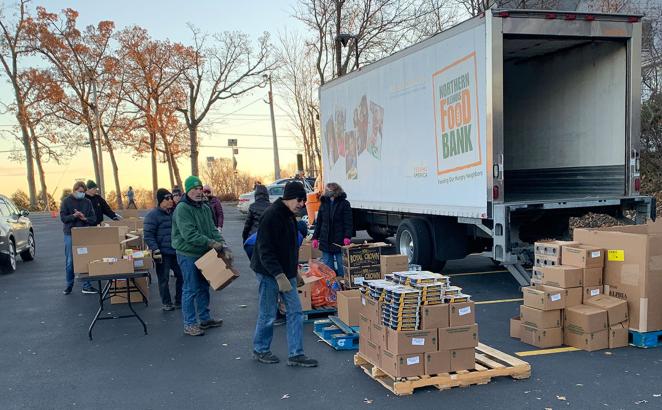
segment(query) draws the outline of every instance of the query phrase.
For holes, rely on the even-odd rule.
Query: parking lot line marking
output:
[[[518,352],[514,353],[518,356],[523,357],[540,355],[544,355],[569,352],[578,351],[581,349],[573,347],[564,347],[560,348],[544,349]]]
[[[516,298],[512,299],[503,299],[497,300],[479,301],[475,302],[476,305],[487,304],[505,303],[512,302],[519,302],[523,301],[523,298]]]
[[[506,270],[496,270],[492,271],[475,272],[461,273],[453,274],[449,274],[447,275],[453,277],[460,276],[465,276],[476,275],[489,274],[500,273],[509,272]]]

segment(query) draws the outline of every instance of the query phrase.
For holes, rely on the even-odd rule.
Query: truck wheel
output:
[[[432,239],[427,226],[423,220],[417,219],[406,219],[399,225],[396,236],[396,248],[400,254],[407,255],[410,263],[421,265],[425,269],[430,269],[434,260],[432,256]]]

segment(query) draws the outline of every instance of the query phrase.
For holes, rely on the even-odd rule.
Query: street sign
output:
[[[238,144],[238,140],[236,139],[228,139],[228,146],[231,147],[236,147]]]

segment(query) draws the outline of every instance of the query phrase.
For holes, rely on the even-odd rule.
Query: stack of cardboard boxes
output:
[[[612,347],[621,347],[627,345],[627,309],[624,303],[603,295],[603,281],[604,249],[575,242],[547,241],[535,243],[536,261],[545,264],[535,268],[535,279],[537,283],[529,287],[523,288],[524,303],[520,308],[520,317],[511,319],[511,336],[519,338],[524,342],[542,348],[559,346],[564,344],[590,351]]]
[[[396,272],[386,277],[390,280],[370,280],[364,282],[361,299],[361,313],[359,317],[360,332],[359,353],[368,361],[393,377],[409,377],[438,374],[475,368],[475,348],[478,344],[478,330],[475,321],[475,304],[456,287],[449,286],[448,278],[442,275],[419,271],[415,272]]]
[[[353,244],[341,247],[343,263],[344,277],[344,284],[346,288],[356,288],[362,285],[364,280],[372,280],[379,279],[383,277],[381,270],[381,253],[382,247],[390,245],[379,242],[380,243],[360,244]]]

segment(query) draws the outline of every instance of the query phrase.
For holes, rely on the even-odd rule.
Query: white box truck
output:
[[[462,258],[471,253],[486,252],[495,260],[503,263],[523,286],[531,277],[522,266],[532,261],[532,242],[542,238],[569,238],[568,218],[596,211],[622,218],[626,210],[635,213],[636,224],[655,217],[653,198],[640,195],[639,155],[641,72],[641,16],[518,10],[492,10],[390,56],[321,86],[320,95],[324,182],[340,182],[352,204],[355,230],[366,230],[375,240],[396,235],[396,247],[413,262],[437,270],[448,260]]]

